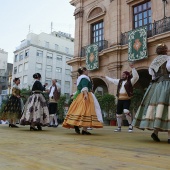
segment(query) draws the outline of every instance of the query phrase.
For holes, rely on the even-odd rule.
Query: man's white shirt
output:
[[[139,76],[135,68],[132,68],[132,75],[133,77],[131,79],[132,86],[138,81],[139,77]],[[113,79],[107,76],[105,76],[106,79],[116,85],[118,85],[118,84],[120,80],[121,79]],[[127,81],[128,80],[126,80],[122,82],[122,85],[120,89],[119,93],[126,93],[126,91],[124,87],[124,86]]]

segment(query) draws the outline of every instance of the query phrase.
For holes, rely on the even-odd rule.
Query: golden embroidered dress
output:
[[[76,97],[72,103],[70,107],[63,123],[63,127],[68,128],[74,128],[74,126],[85,127],[102,128],[103,126],[102,121],[103,123],[103,120],[100,107],[98,102],[94,95],[91,91],[92,85],[90,81],[89,77],[88,77],[84,75],[80,75],[78,79],[77,88]],[[88,99],[86,100],[85,101],[83,92],[84,90],[88,91]]]
[[[16,96],[20,96],[21,91],[20,90],[18,86],[16,85],[14,86],[13,86],[12,90],[12,94],[8,101],[7,102],[4,108],[2,116],[3,119],[19,119],[21,116],[22,108],[21,99]]]

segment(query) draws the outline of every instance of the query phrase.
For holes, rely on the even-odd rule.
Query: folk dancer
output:
[[[117,119],[118,128],[113,131],[117,132],[121,132],[122,119],[123,113],[124,113],[128,122],[129,126],[128,132],[132,132],[133,131],[132,122],[132,117],[129,108],[130,108],[131,98],[133,94],[133,88],[134,84],[138,81],[139,77],[139,76],[133,64],[130,64],[130,66],[132,69],[132,77],[128,71],[124,71],[121,79],[113,79],[107,76],[102,76],[102,78],[106,78],[106,80],[107,80],[118,86],[117,89],[117,95],[118,99],[117,106],[117,111],[116,115]]]

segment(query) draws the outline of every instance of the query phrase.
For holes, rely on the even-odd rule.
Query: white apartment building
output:
[[[2,49],[0,49],[0,93],[1,95],[1,90],[5,90],[7,87],[7,76],[6,75],[7,67],[8,53],[6,52]]]
[[[65,63],[73,57],[74,47],[74,40],[71,35],[66,33],[60,32],[53,32],[50,34],[44,33],[40,33],[39,35],[32,33],[28,34],[26,39],[21,42],[20,46],[16,48],[16,51],[14,51],[14,58],[13,71],[12,78],[19,77],[21,81],[20,88],[26,88],[31,87],[34,81],[33,77],[32,77],[34,73],[40,73],[42,77],[41,82],[44,84],[46,81],[51,86],[51,79],[57,79],[57,83],[61,85],[61,93],[69,96],[71,92],[72,86],[72,80],[71,75],[72,67]]]

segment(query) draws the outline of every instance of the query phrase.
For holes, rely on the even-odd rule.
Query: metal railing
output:
[[[162,33],[170,31],[170,17],[166,17],[162,19],[157,21],[153,21],[155,22],[147,25],[146,24],[147,28],[147,37],[150,38],[148,37],[153,37],[155,35],[162,34]],[[126,33],[121,33],[121,40],[120,44],[123,45],[128,44],[128,32],[124,32]]]
[[[100,52],[104,49],[108,48],[108,41],[104,40],[100,40],[102,41],[99,41],[93,44],[97,44],[98,46],[98,52]],[[85,46],[81,48],[81,52],[80,56],[83,57],[87,56],[86,55],[86,48],[89,46]]]

